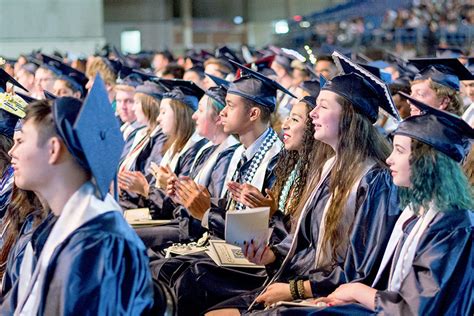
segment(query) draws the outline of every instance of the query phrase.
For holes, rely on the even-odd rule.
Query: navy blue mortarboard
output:
[[[163,87],[156,83],[151,81],[146,81],[141,85],[137,86],[135,92],[138,93],[142,93],[150,96],[159,100],[163,98],[164,93],[166,92],[163,88]]]
[[[352,103],[359,111],[367,116],[371,122],[375,122],[378,117],[378,111],[380,107],[388,114],[399,121],[401,119],[399,113],[391,96],[389,88],[382,80],[364,68],[352,61],[344,55],[338,52],[334,52],[332,56],[338,68],[344,72],[344,74],[336,77],[326,83],[322,89],[332,91],[344,97]]]
[[[58,98],[57,96],[52,93],[47,91],[48,90],[43,90],[43,94],[44,92],[45,99],[50,100],[54,100]]]
[[[224,60],[225,62],[232,61],[237,63],[242,64],[241,60],[231,49],[226,46],[223,46],[216,49],[215,56],[216,58]],[[230,64],[231,68],[236,69],[234,64]]]
[[[94,84],[84,102],[74,98],[68,97],[59,98],[54,100],[52,111],[56,129],[68,149],[82,167],[92,175],[94,184],[98,191],[100,198],[104,200],[109,190],[109,187],[116,174],[120,156],[124,146],[123,137],[120,131],[119,126],[109,102],[106,87],[101,77],[97,75],[94,81]]]
[[[457,58],[462,57],[466,55],[466,53],[463,49],[459,47],[450,46],[448,47],[437,47],[436,52],[436,57],[441,58]]]
[[[231,61],[233,63],[239,68],[240,68],[241,74],[240,78],[231,83],[227,93],[237,95],[252,101],[267,108],[272,112],[275,111],[277,90],[280,90],[294,98],[296,98],[292,93],[275,81],[238,63]]]
[[[251,63],[245,64],[245,67],[249,68],[254,71],[258,72],[268,77],[269,76],[274,76],[276,75],[275,71],[271,68],[271,66],[275,59],[275,55],[270,55],[257,60]],[[236,78],[240,78],[240,69],[237,73]]]
[[[52,57],[41,53],[41,55],[43,62],[43,66],[53,71],[58,78],[67,81],[75,90],[80,92],[82,97],[84,96],[86,91],[85,86],[88,80],[85,74],[68,65],[64,63],[60,60],[55,57]]]
[[[196,65],[193,64],[193,66],[185,71],[188,72],[195,72],[202,80],[205,76],[205,72],[204,67],[201,66],[203,65]]]
[[[422,111],[421,115],[411,116],[400,122],[399,127],[392,133],[410,137],[429,145],[458,162],[462,162],[469,152],[470,148],[470,140],[474,138],[474,129],[470,127],[468,123],[461,118],[451,113],[431,107],[413,98],[407,94],[400,92],[399,94],[410,101],[411,103]]]
[[[386,72],[379,68],[374,66],[362,64],[359,64],[359,65],[367,70],[371,73],[376,76],[383,81],[388,84],[389,84],[392,82],[392,78],[390,73]]]
[[[14,95],[5,92],[0,94],[0,134],[1,134],[9,138],[13,138],[15,127],[20,118],[23,118],[25,115],[25,110],[28,104],[20,96]]]
[[[0,68],[0,92],[6,92],[6,87],[8,82],[9,82],[15,86],[16,86],[28,92],[29,91],[25,88],[17,81],[7,73],[4,69]]]
[[[161,79],[157,82],[160,84],[168,91],[163,95],[163,99],[167,98],[177,100],[189,106],[193,111],[197,111],[199,101],[205,92],[198,86],[194,82],[180,79]]]
[[[308,93],[312,96],[316,97],[318,96],[321,89],[321,85],[320,80],[315,78],[316,79],[307,80],[300,83],[299,87]]]
[[[218,111],[222,110],[225,106],[225,100],[227,93],[227,91],[231,83],[231,82],[228,81],[218,77],[206,73],[206,75],[210,78],[215,82],[217,86],[212,87],[205,91],[206,96],[207,95],[219,103],[220,107],[219,105]]]
[[[435,82],[442,85],[458,91],[460,90],[460,80],[474,80],[474,76],[457,58],[421,58],[417,59],[413,59],[408,61],[421,71],[413,78],[416,80],[421,80],[430,79]]]
[[[316,106],[316,101],[317,97],[309,95],[310,96],[305,96],[299,101],[302,102],[303,102],[310,106],[310,108],[315,108]]]

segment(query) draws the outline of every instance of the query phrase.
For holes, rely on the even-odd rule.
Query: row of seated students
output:
[[[374,126],[381,109],[399,122],[400,116],[387,85],[373,73],[337,52],[333,54],[341,73],[329,80],[313,79],[309,94],[296,100],[282,126],[282,141],[269,124],[276,109],[277,90],[293,98],[293,93],[261,73],[230,61],[240,72],[232,82],[208,75],[217,85],[205,91],[191,81],[157,78],[137,71],[120,82],[116,94],[116,102],[130,102],[130,107],[120,106],[120,118],[125,122],[120,129],[109,102],[107,87],[97,75],[85,101],[63,96],[52,100],[30,100],[29,104],[9,94],[10,111],[2,107],[3,135],[16,141],[10,151],[12,176],[1,179],[15,182],[6,212],[16,230],[21,216],[24,223],[19,232],[7,229],[10,245],[3,281],[2,314],[153,314],[164,308],[156,285],[167,287],[175,294],[178,315],[285,314],[440,314],[461,315],[473,313],[472,187],[464,172],[474,130],[455,113],[460,80],[473,77],[457,60],[424,60],[412,83],[412,95],[399,94],[410,102],[414,114],[400,122],[392,134],[393,143]],[[271,240],[244,240],[243,254],[252,262],[266,267],[262,269],[220,268],[205,252],[167,258],[164,250],[175,243],[206,242],[210,239],[224,239],[226,211],[261,206],[270,206]],[[121,209],[147,207],[154,219],[171,219],[164,225],[133,230],[122,217]],[[305,307],[274,303],[305,300]],[[445,98],[429,98],[440,91],[449,91]],[[18,83],[3,73],[4,82]]]

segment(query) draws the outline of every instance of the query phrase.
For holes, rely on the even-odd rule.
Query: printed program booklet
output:
[[[253,239],[255,243],[260,243],[263,241],[268,241],[269,235],[269,217],[270,207],[260,207],[258,208],[252,208],[236,211],[229,211],[226,213],[225,228],[225,241],[229,244],[243,247],[244,241],[250,242]]]
[[[140,208],[138,209],[130,209],[124,211],[124,216],[126,220],[131,226],[135,228],[146,227],[157,226],[166,224],[170,222],[170,220],[152,220],[150,213],[148,208]]]

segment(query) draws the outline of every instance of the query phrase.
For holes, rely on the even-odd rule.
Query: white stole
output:
[[[194,179],[197,184],[205,185],[208,181],[214,167],[217,161],[219,154],[228,148],[235,145],[239,143],[237,139],[234,136],[230,135],[220,144],[208,158],[204,165],[203,165]],[[202,152],[201,151],[196,158],[195,161],[196,162]],[[192,168],[194,168],[194,163]],[[205,147],[208,148],[209,146]]]
[[[373,161],[369,160],[370,161],[366,161],[364,168],[354,183],[352,187],[345,205],[344,215],[349,213],[351,214],[355,213],[356,202],[357,196],[357,192],[360,185],[361,180],[366,174],[375,164]],[[319,229],[318,240],[317,244],[315,248],[316,249],[315,264],[315,268],[320,266],[321,260],[321,255],[323,251],[323,239],[325,232],[325,220],[327,216],[327,212],[329,208],[332,196],[331,194],[325,206],[322,217],[321,222]]]
[[[438,212],[431,206],[421,217],[417,222],[409,234],[404,242],[399,255],[395,264],[394,270],[390,274],[390,280],[388,286],[388,291],[399,291],[402,283],[411,269],[415,257],[419,242],[423,234]],[[403,231],[399,231],[398,234],[392,234],[391,239],[393,237],[400,241],[403,236]],[[414,212],[410,209],[405,208],[404,212],[411,213],[410,217],[414,215]]]
[[[190,148],[198,142],[204,138],[200,136],[195,132],[188,140],[183,148],[178,152],[173,155],[174,149],[176,143],[174,141],[173,143],[163,156],[162,161],[161,159],[160,166],[166,167],[164,166],[169,165],[172,171],[175,171],[178,161],[182,154],[183,154]]]
[[[92,219],[109,211],[121,211],[120,207],[110,194],[107,194],[105,201],[100,200],[94,195],[95,189],[91,182],[85,182],[71,197],[67,202],[65,206],[47,239],[37,263],[34,271],[32,271],[33,261],[33,250],[30,242],[27,247],[20,269],[18,297],[18,303],[14,315],[37,315],[42,293],[43,286],[50,286],[44,284],[44,280],[49,263],[56,248],[81,226]]]
[[[261,191],[265,180],[265,176],[268,165],[273,157],[279,154],[283,147],[283,143],[278,139],[277,139],[270,149],[266,153],[257,169],[253,178],[250,183],[252,185]],[[225,180],[225,184],[229,183],[236,171],[239,162],[245,149],[243,145],[240,145],[235,151],[230,162],[227,172]],[[224,198],[227,192],[227,185],[224,185],[220,194],[220,198]]]

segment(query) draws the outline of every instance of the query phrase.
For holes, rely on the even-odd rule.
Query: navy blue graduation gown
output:
[[[392,230],[400,213],[398,206],[397,190],[387,169],[375,166],[362,177],[357,193],[356,202],[356,211],[352,225],[346,250],[343,256],[336,258],[332,266],[315,269],[316,246],[318,242],[319,230],[324,208],[330,196],[329,183],[329,176],[325,179],[303,214],[302,222],[299,230],[296,235],[296,251],[290,261],[280,268],[272,267],[273,272],[277,273],[276,282],[287,282],[298,277],[309,280],[315,297],[324,296],[335,290],[340,284],[355,281],[371,284],[374,279]],[[254,291],[218,304],[213,309],[232,307],[245,311],[262,289]],[[279,246],[279,256],[287,255],[291,239],[291,234]],[[277,262],[282,263],[282,258],[277,258]]]
[[[155,227],[140,228],[136,230],[138,234],[142,239],[146,246],[158,251],[168,246],[173,243],[178,242],[184,243],[196,240],[201,237],[204,232],[200,221],[191,216],[185,207],[176,205],[173,211],[173,219],[171,223],[166,225]],[[218,197],[224,185],[226,172],[233,154],[238,145],[227,148],[219,154],[207,183],[202,184],[208,188],[211,198]],[[212,146],[205,149],[197,159],[190,175],[191,178],[195,178],[205,163],[218,146]],[[174,205],[170,198],[166,197],[164,205],[169,207]]]
[[[406,277],[401,283],[399,291],[395,292],[386,290],[390,273],[391,263],[387,264],[383,277],[374,285],[377,290],[375,302],[375,312],[359,304],[350,304],[325,308],[309,308],[281,307],[271,310],[271,315],[414,315],[474,315],[473,268],[474,257],[473,238],[474,215],[471,211],[455,210],[449,210],[437,214],[420,239],[412,266]],[[392,262],[400,260],[395,252]]]
[[[107,212],[86,223],[71,234],[55,251],[50,261],[41,295],[39,310],[39,315],[141,315],[148,312],[153,307],[153,290],[152,281],[148,267],[148,261],[143,244],[118,212]],[[16,305],[17,282],[9,293],[13,296],[1,306],[2,314],[11,315]]]

